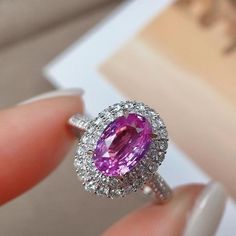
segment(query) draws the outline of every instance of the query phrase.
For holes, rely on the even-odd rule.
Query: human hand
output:
[[[73,142],[73,135],[68,128],[66,124],[69,117],[75,113],[83,111],[83,104],[80,97],[80,91],[74,90],[55,92],[20,105],[0,112],[0,125],[1,129],[0,138],[0,183],[1,189],[0,204],[4,204],[32,187],[44,178],[52,171],[56,168],[70,148]],[[132,213],[107,230],[104,235],[109,236],[122,235],[148,235],[175,236],[184,234],[193,236],[198,235],[204,236],[213,235],[216,229],[222,215],[225,203],[226,196],[220,185],[212,183],[206,187],[202,185],[191,185],[179,188],[174,191],[173,198],[167,203],[163,205],[157,205],[155,201],[147,206]]]

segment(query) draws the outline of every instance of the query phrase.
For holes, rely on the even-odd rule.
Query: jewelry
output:
[[[111,198],[122,197],[141,188],[146,193],[150,189],[154,192],[161,203],[169,199],[171,195],[171,189],[157,171],[163,160],[168,146],[168,135],[165,124],[158,114],[152,109],[142,103],[131,101],[126,101],[115,104],[105,109],[93,120],[79,114],[73,115],[68,122],[76,131],[84,131],[77,146],[74,164],[77,174],[82,181],[86,190],[93,193]]]

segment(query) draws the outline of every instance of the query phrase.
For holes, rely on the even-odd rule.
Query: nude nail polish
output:
[[[183,236],[213,236],[217,230],[218,226],[223,215],[227,198],[227,195],[222,185],[216,182],[212,182],[205,187],[197,199],[192,211],[191,212],[187,221],[186,227]]]

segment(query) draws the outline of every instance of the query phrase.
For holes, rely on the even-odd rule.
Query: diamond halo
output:
[[[168,135],[166,127],[163,121],[157,113],[146,105],[140,102],[130,101],[122,102],[110,106],[99,113],[97,117],[86,124],[86,130],[80,140],[76,149],[74,164],[76,171],[86,190],[92,193],[110,198],[123,197],[144,187],[144,185],[148,183],[156,172],[164,159],[168,144]],[[131,171],[119,177],[111,176],[107,176],[100,172],[96,167],[92,157],[98,141],[101,135],[107,126],[116,119],[127,114],[128,113],[134,113],[144,117],[151,123],[153,134],[152,141],[148,151],[142,159]]]

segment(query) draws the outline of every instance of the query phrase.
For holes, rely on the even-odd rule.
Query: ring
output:
[[[83,132],[76,149],[74,164],[77,174],[83,183],[86,190],[95,194],[110,198],[123,197],[140,189],[146,193],[153,192],[161,204],[166,201],[171,197],[171,189],[158,172],[158,168],[164,159],[168,145],[168,135],[166,127],[160,115],[143,103],[132,101],[126,101],[112,105],[100,112],[95,119],[91,119],[85,116],[78,114],[73,115],[68,122],[79,133]]]

